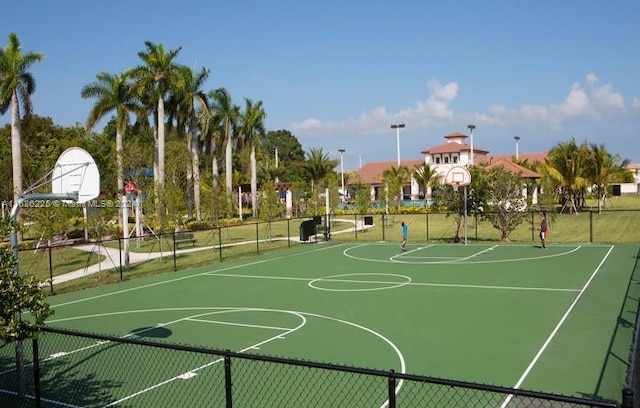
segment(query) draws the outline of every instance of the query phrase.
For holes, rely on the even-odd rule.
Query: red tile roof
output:
[[[521,166],[509,160],[503,158],[496,160],[490,160],[486,168],[489,169],[499,166],[503,167],[506,170],[514,174],[521,174],[521,178],[533,178],[537,179],[541,177],[538,173]]]
[[[397,160],[395,161],[390,161],[370,162],[366,164],[356,172],[364,183],[373,184],[381,184],[381,176],[384,170],[397,165]],[[416,167],[424,163],[424,159],[412,159],[408,160],[401,160],[401,165],[403,165],[411,170]]]
[[[527,161],[532,164],[538,162],[543,163],[549,154],[545,152],[541,152],[537,153],[518,153],[518,160],[521,162]],[[493,161],[504,159],[504,160],[513,161],[515,160],[515,154],[497,154],[479,158],[477,159],[481,162],[485,160],[495,160]]]
[[[459,132],[453,132],[445,136],[444,137],[448,139],[451,138],[468,138],[468,136]]]
[[[453,142],[450,142],[432,147],[421,151],[421,153],[426,154],[458,153],[462,151],[470,151],[472,147],[468,144],[464,144]],[[485,154],[489,151],[474,146],[474,153]]]

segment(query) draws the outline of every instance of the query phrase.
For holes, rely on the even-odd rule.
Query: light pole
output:
[[[343,159],[343,154],[344,154],[346,150],[344,149],[339,149],[340,155],[341,178],[341,188],[343,196],[343,201],[347,200],[346,199],[346,194],[344,182],[344,178]]]
[[[516,146],[516,161],[519,161],[519,142],[520,138],[519,136],[515,136],[514,138]]]
[[[397,146],[397,165],[399,168],[401,163],[400,156],[400,138],[399,134],[400,128],[405,128],[405,124],[393,124],[395,125],[391,125],[391,128],[396,130]]]
[[[474,163],[474,158],[473,139],[473,130],[474,130],[476,126],[472,124],[470,124],[466,127],[468,127],[470,131],[470,164],[473,165]]]

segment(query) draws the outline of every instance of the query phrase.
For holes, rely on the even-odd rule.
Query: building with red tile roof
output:
[[[467,166],[471,164],[472,145],[465,142],[468,136],[459,132],[453,132],[444,136],[446,143],[427,148],[420,152],[425,156],[421,159],[402,160],[400,164],[412,170],[423,164],[427,164],[434,168],[443,178],[451,168],[458,166]],[[514,163],[515,155],[504,154],[500,155],[489,155],[489,151],[480,147],[473,146],[473,156],[474,164],[487,163],[490,167],[501,165],[507,170],[517,174],[521,174],[523,178],[534,180],[540,179],[540,175],[524,167]],[[356,178],[367,184],[371,185],[371,200],[380,200],[384,186],[382,180],[382,174],[386,169],[397,165],[397,161],[390,160],[365,163],[359,170],[355,171]],[[403,196],[407,199],[415,200],[426,196],[422,188],[412,176],[410,182],[403,187]],[[544,161],[548,153],[523,153],[518,155],[518,161],[531,163]],[[426,197],[430,195],[428,190]]]

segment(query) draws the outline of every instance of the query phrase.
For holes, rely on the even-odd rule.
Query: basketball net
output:
[[[450,184],[452,185],[455,192],[458,192],[460,183],[458,182],[454,182]]]

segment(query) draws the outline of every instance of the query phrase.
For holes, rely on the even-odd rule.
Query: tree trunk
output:
[[[124,243],[124,266],[125,270],[130,270],[130,265],[129,250],[130,246],[128,230],[128,220],[124,219],[128,217],[128,211],[125,211],[124,205],[128,205],[127,200],[126,193],[124,189],[123,150],[123,135],[124,131],[118,126],[116,130],[116,162],[117,184],[118,195],[121,197],[121,202],[122,204],[119,209],[120,231],[123,231]]]
[[[14,203],[17,203],[23,191],[22,153],[21,148],[21,126],[20,119],[19,104],[16,92],[14,91],[11,98],[11,135],[12,157],[13,183],[13,191]]]
[[[226,186],[229,193],[232,193],[232,173],[233,169],[232,164],[232,143],[230,129],[229,131],[228,124],[225,130],[226,136],[226,143],[225,160]]]
[[[164,191],[165,169],[165,140],[164,117],[164,105],[163,96],[159,95],[158,99],[157,138],[157,173],[155,191],[157,223],[161,226],[164,213],[164,207],[160,198]]]
[[[192,161],[193,183],[193,193],[195,212],[195,217],[197,222],[201,222],[201,207],[200,198],[201,193],[200,188],[199,157],[198,150],[198,142],[197,135],[196,131],[194,127],[191,133],[191,141]]]
[[[251,169],[251,194],[253,217],[257,219],[258,213],[257,190],[257,179],[256,162],[255,143],[252,143],[250,155]]]

